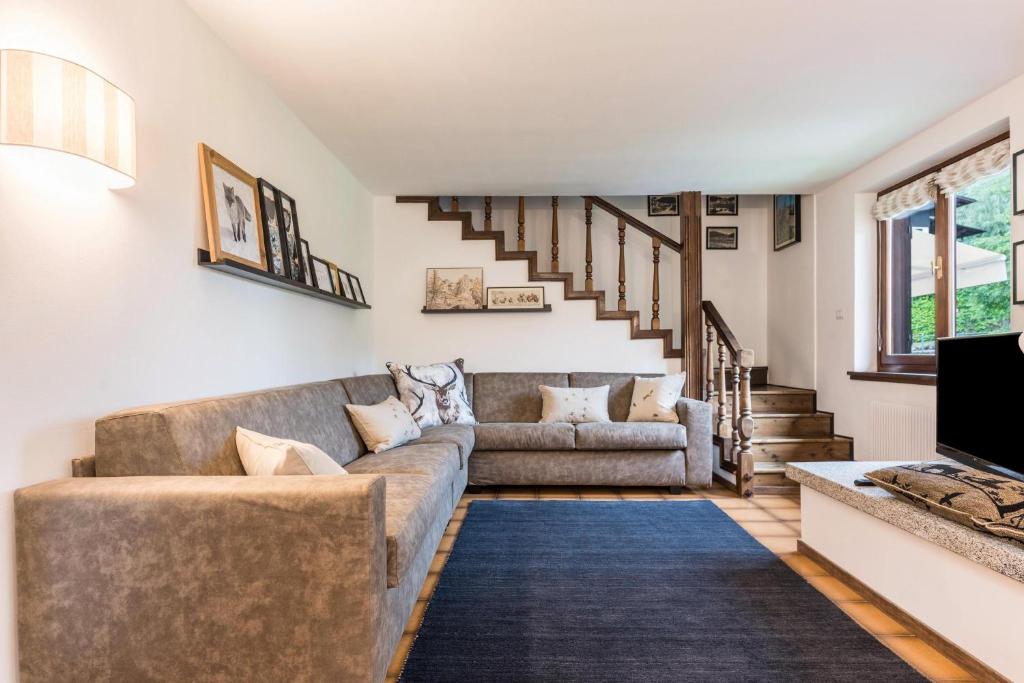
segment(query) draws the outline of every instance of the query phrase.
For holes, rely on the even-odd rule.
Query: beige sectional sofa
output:
[[[96,455],[73,462],[74,476],[19,490],[15,495],[20,667],[23,681],[82,680],[296,680],[381,681],[420,591],[441,536],[467,484],[588,484],[701,487],[711,484],[711,412],[708,404],[683,399],[677,404],[681,425],[626,423],[633,375],[582,373],[481,373],[466,376],[467,393],[481,424],[431,426],[418,441],[379,454],[367,453],[343,406],[348,403],[373,404],[397,393],[390,375],[364,376],[123,411],[96,421]],[[347,469],[349,476],[245,477],[232,437],[237,426],[317,445]],[[609,412],[614,422],[594,425],[540,424],[539,386],[611,386]]]

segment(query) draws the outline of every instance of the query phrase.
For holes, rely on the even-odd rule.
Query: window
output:
[[[1008,161],[1007,135],[1003,135],[880,194],[875,211],[884,215],[879,224],[879,324],[878,369],[886,372],[927,372],[935,370],[935,339],[953,335],[986,334],[1010,330],[1011,287],[1008,268],[1012,246],[1011,225],[1011,176]]]

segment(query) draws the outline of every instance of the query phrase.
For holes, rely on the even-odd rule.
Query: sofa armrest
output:
[[[25,680],[383,680],[389,653],[382,651],[380,634],[386,589],[385,480],[378,475],[242,477],[180,476],[59,479],[15,492],[18,617],[21,677]]]
[[[712,408],[707,402],[682,397],[676,404],[676,408],[680,422],[686,429],[687,448],[685,457],[686,463],[685,479],[687,487],[707,487],[711,485],[713,466],[712,429]]]

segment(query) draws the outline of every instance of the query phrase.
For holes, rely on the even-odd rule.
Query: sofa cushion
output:
[[[417,474],[433,476],[438,473],[451,479],[460,468],[460,459],[457,446],[445,443],[411,444],[380,453],[368,454],[348,464],[345,469],[351,474]]]
[[[609,418],[615,422],[625,422],[628,416],[634,385],[634,377],[657,377],[662,375],[653,374],[584,372],[578,372],[569,374],[569,386],[582,388],[609,385],[608,408]]]
[[[564,373],[478,373],[473,376],[473,405],[477,420],[482,423],[495,422],[538,422],[541,417],[541,398],[539,386],[568,387],[568,375]]]
[[[679,423],[679,418],[676,405],[682,394],[685,384],[686,372],[655,378],[647,378],[639,377],[635,378],[633,394],[627,421],[634,422],[656,422]]]
[[[411,566],[427,537],[432,526],[442,517],[450,518],[452,509],[450,484],[446,482],[446,476],[438,470],[431,474],[385,474],[385,528],[387,551],[387,587],[393,588],[401,584],[408,574]]]
[[[868,473],[864,476],[886,490],[916,505],[960,524],[997,536],[1024,542],[1024,482],[983,471],[949,460],[941,460],[883,468]]]
[[[421,437],[410,443],[410,445],[421,444],[447,443],[457,446],[459,450],[461,465],[465,467],[465,462],[474,449],[475,441],[474,425],[456,424],[440,425],[423,429]]]
[[[542,398],[542,423],[572,423],[609,422],[608,409],[608,393],[609,387],[605,385],[591,388],[556,388],[542,385],[539,387]]]
[[[314,445],[272,437],[238,427],[236,431],[236,446],[247,476],[315,475],[346,475],[346,471],[325,453]]]
[[[96,476],[177,475],[244,475],[235,442],[235,429],[239,426],[262,433],[315,445],[343,466],[363,454],[364,448],[344,408],[350,399],[340,381],[328,381],[126,410],[98,419],[95,426]]]
[[[476,422],[465,386],[462,357],[453,361],[428,365],[414,365],[389,362],[385,365],[394,378],[401,402],[407,407],[421,428],[443,424],[472,424]]]
[[[592,450],[670,450],[686,448],[686,430],[682,425],[665,423],[642,423],[638,422],[622,423],[613,422],[609,423],[589,423],[576,425],[576,448]]]
[[[394,380],[390,374],[376,374],[344,378],[340,380],[349,396],[349,403],[364,405],[371,405],[380,403],[390,397],[398,398],[398,394]]]
[[[394,397],[389,397],[380,403],[372,405],[347,404],[346,407],[355,426],[367,449],[376,453],[389,450],[421,436],[421,429],[404,404]]]
[[[560,450],[573,449],[575,445],[575,433],[572,425],[567,423],[514,423],[483,423],[475,426],[476,450]]]

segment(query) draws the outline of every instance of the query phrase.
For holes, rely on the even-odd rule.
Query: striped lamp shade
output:
[[[0,144],[21,145],[61,151],[98,162],[109,177],[109,187],[121,188],[133,185],[136,177],[135,136],[135,105],[133,100],[117,87],[83,66],[51,56],[23,50],[0,50]]]

